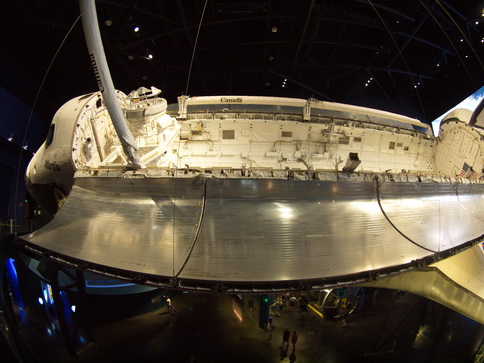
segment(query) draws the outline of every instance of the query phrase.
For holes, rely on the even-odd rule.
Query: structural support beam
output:
[[[422,296],[458,312],[484,325],[484,254],[479,244],[473,247],[446,259],[433,264],[418,271],[414,271],[361,284],[358,285],[364,287],[398,289]]]
[[[299,42],[298,43],[298,47],[294,56],[294,58],[293,62],[289,76],[291,78],[293,76],[299,55],[300,52],[305,38],[309,22],[311,18],[311,14],[314,6],[314,0],[311,0],[306,17],[304,25]]]

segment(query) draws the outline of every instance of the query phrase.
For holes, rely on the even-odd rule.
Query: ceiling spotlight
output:
[[[135,26],[133,29],[134,32],[137,32],[141,29],[137,26]]]
[[[153,59],[153,55],[152,54],[148,54],[148,58],[151,59]]]
[[[13,138],[11,137],[10,136],[7,140],[11,142],[12,142]]]
[[[132,55],[128,55],[128,60],[132,61],[133,59],[134,61],[134,56]]]
[[[465,40],[463,39],[459,40],[462,42]]]
[[[278,29],[277,27],[272,27],[271,31],[273,32],[271,33],[275,33],[279,30]]]
[[[475,25],[478,25],[479,23],[479,21],[477,21],[476,20]]]
[[[23,148],[25,150],[29,149],[28,148],[28,145],[24,145]]]
[[[105,25],[109,27],[110,26],[112,25],[112,20],[109,20],[109,19],[105,21]]]

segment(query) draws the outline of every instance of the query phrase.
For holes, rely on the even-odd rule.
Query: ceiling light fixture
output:
[[[133,29],[134,32],[137,32],[141,29],[137,26],[135,26]]]

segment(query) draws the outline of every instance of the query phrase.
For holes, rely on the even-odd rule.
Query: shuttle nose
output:
[[[28,165],[25,176],[25,181],[26,187],[29,193],[42,208],[52,214],[56,212],[58,208],[58,204],[55,193],[55,188],[52,183],[48,183],[47,180],[43,181],[40,177],[39,161],[41,160],[38,153],[36,153]]]
[[[30,179],[26,175],[25,182],[26,186],[29,193],[41,207],[50,213],[55,214],[58,208],[58,203],[56,198],[55,189],[52,185],[46,184],[47,185],[37,184],[33,184]]]

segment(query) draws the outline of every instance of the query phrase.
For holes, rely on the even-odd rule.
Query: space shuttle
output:
[[[229,293],[270,293],[329,289],[342,286],[366,286],[398,289],[424,296],[484,324],[484,125],[483,102],[475,111],[456,109],[443,118],[438,136],[434,136],[429,125],[413,118],[375,109],[318,100],[238,95],[194,96],[180,95],[177,104],[168,104],[156,87],[142,87],[127,94],[114,89],[100,39],[94,1],[81,0],[82,19],[92,66],[100,91],[78,96],[64,104],[54,116],[46,140],[29,163],[25,178],[30,193],[43,207],[55,213],[53,220],[38,230],[18,237],[16,242],[32,252],[71,267],[149,286],[196,291],[221,291]]]

